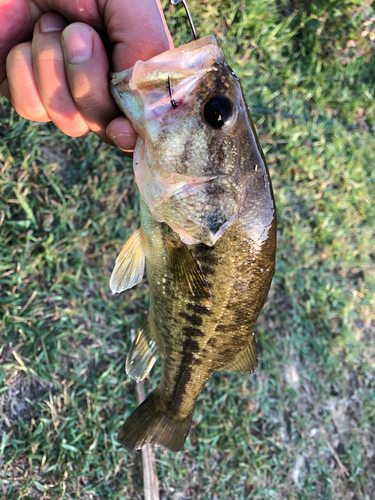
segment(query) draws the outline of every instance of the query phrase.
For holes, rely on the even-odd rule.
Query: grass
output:
[[[221,38],[228,62],[240,77],[271,171],[278,211],[278,244],[277,269],[270,295],[256,327],[261,364],[254,377],[216,372],[199,398],[191,433],[181,454],[156,449],[162,499],[369,499],[375,497],[375,255],[374,86],[374,10],[369,1],[322,1],[313,3],[272,1],[214,0],[202,2],[189,1],[200,36],[213,33]],[[64,136],[53,127],[21,120],[2,99],[0,110],[0,497],[6,499],[142,499],[141,452],[127,453],[115,441],[118,427],[136,406],[135,385],[125,374],[124,363],[132,329],[138,329],[148,305],[148,282],[113,298],[107,284],[118,251],[138,226],[138,203],[131,162],[92,135],[75,140]],[[192,39],[181,7],[166,17],[177,46]],[[160,365],[156,366],[146,388],[152,389],[160,376]]]

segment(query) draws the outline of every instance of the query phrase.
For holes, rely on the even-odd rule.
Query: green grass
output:
[[[271,171],[278,211],[278,244],[277,269],[270,295],[256,327],[261,365],[254,377],[216,372],[199,398],[190,435],[181,454],[156,449],[161,496],[166,499],[372,499],[375,495],[375,236],[374,103],[375,59],[369,21],[375,13],[369,1],[319,1],[307,9],[304,2],[244,1],[189,2],[200,36],[215,32],[222,40],[227,59],[240,78],[257,127]],[[143,497],[140,453],[127,453],[116,443],[117,428],[136,407],[135,384],[125,374],[124,364],[132,329],[137,330],[148,307],[148,282],[113,298],[107,285],[116,255],[138,225],[138,203],[131,162],[93,136],[72,140],[49,126],[21,120],[2,99],[0,109],[0,497],[6,499],[122,499]],[[167,19],[176,45],[192,39],[181,7]],[[158,364],[145,388],[153,388],[160,376]],[[285,114],[297,115],[305,119],[288,119]]]

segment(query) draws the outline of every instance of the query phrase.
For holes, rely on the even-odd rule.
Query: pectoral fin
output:
[[[144,241],[142,229],[140,228],[131,236],[118,256],[116,260],[115,266],[110,279],[109,285],[112,293],[119,293],[134,286],[142,280],[144,273],[145,264]]]
[[[180,241],[176,244],[165,241],[168,250],[170,271],[173,277],[176,288],[184,294],[189,296],[197,300],[211,302],[211,293],[204,277],[198,264],[184,243]]]
[[[235,359],[223,368],[223,371],[235,372],[240,373],[247,374],[252,373],[256,370],[257,366],[257,355],[255,339],[254,333],[251,338],[250,345],[243,351],[238,354]]]
[[[126,364],[126,371],[129,376],[138,382],[144,379],[149,373],[159,356],[159,354],[155,340],[155,336],[151,328],[155,328],[153,324],[151,314],[147,318],[134,341],[128,354]]]

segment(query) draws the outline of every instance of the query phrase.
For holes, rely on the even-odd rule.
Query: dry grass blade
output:
[[[155,457],[151,445],[147,444],[142,449],[142,458],[143,470],[144,486],[145,500],[159,500],[159,493],[158,480],[156,472],[155,461]],[[143,382],[137,382],[136,387],[138,405],[144,401],[145,397]]]
[[[326,440],[326,444],[332,454],[338,465],[342,473],[348,477],[350,477],[350,474],[347,469],[342,462],[339,457],[334,450],[332,446],[328,440]]]
[[[328,433],[324,426],[324,422],[316,410],[315,409],[314,413],[319,421],[323,424],[322,429],[322,431],[327,439],[325,441],[326,444],[331,453],[339,467],[341,474],[344,476],[350,477],[350,474],[348,470],[342,462],[341,460],[335,451],[328,439]]]

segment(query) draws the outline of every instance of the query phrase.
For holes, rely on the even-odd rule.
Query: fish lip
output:
[[[116,86],[121,83],[129,83],[129,82],[131,78],[133,67],[119,72],[111,71],[109,74],[109,81],[110,85],[115,86]]]
[[[206,45],[212,44],[217,46],[220,51],[222,51],[222,45],[219,39],[213,35],[209,35],[179,47],[175,47],[159,54],[146,61],[148,63],[157,63],[163,60],[166,56],[181,55],[190,52]],[[138,60],[131,68],[119,71],[111,71],[109,74],[110,84],[115,85],[121,82],[119,80],[123,79],[132,74],[133,69]],[[207,69],[212,65],[210,64],[206,66],[202,66],[200,69],[206,68]],[[221,57],[223,60],[223,53]]]

